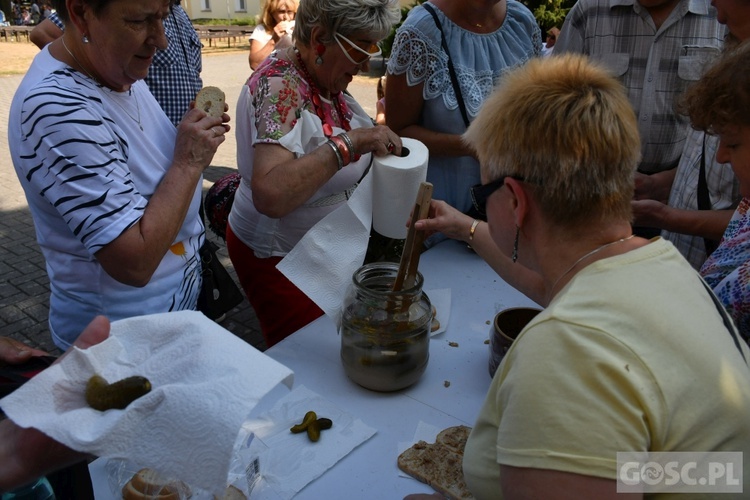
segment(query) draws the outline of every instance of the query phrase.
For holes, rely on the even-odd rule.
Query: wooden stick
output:
[[[430,202],[432,197],[433,185],[428,182],[422,182],[419,188],[412,214],[411,222],[407,234],[402,254],[396,279],[393,286],[393,291],[398,291],[413,286],[416,279],[418,264],[424,240],[424,232],[415,230],[415,224],[418,220],[426,218],[429,213]]]

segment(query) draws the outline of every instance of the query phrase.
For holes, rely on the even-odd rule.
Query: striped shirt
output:
[[[710,0],[681,0],[658,30],[648,12],[635,0],[579,0],[569,12],[557,41],[553,55],[571,52],[586,54],[601,62],[613,72],[627,89],[629,98],[637,116],[642,146],[642,158],[639,171],[650,174],[675,168],[683,149],[688,126],[688,117],[677,114],[674,108],[675,97],[684,91],[688,84],[699,79],[705,69],[720,55],[726,30],[716,19],[716,12],[710,5]]]
[[[150,199],[172,163],[176,131],[142,81],[135,82],[129,92],[117,92],[101,86],[51,56],[46,46],[36,57],[14,96],[9,116],[8,135],[11,156],[33,217],[38,241],[45,259],[50,280],[50,326],[55,344],[62,349],[68,348],[96,314],[103,314],[114,320],[138,315],[195,308],[201,282],[198,249],[202,240],[203,227],[198,214],[201,195],[201,182],[196,186],[189,211],[171,250],[167,252],[147,285],[143,287],[128,286],[110,277],[94,256],[97,252],[139,221]]]

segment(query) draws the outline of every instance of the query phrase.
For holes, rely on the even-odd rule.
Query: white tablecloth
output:
[[[379,393],[362,388],[347,378],[340,360],[340,339],[332,321],[326,317],[318,319],[265,352],[295,372],[295,385],[304,385],[377,430],[376,434],[320,477],[302,489],[296,499],[343,498],[371,499],[400,498],[409,493],[433,491],[428,486],[401,475],[397,467],[399,443],[411,442],[420,422],[442,429],[454,425],[473,425],[491,381],[488,370],[489,347],[486,343],[494,315],[507,307],[534,306],[533,302],[501,280],[486,263],[465,245],[454,241],[445,241],[421,255],[419,269],[424,277],[424,290],[451,288],[451,310],[446,332],[431,338],[429,363],[423,377],[412,387],[393,393]],[[96,461],[91,467],[97,499],[112,499]],[[260,412],[273,405],[274,399],[287,392],[280,388],[262,401],[255,411]],[[274,498],[273,493],[263,489],[251,498]]]

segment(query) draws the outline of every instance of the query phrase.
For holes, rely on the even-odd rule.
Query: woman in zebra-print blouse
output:
[[[51,289],[49,321],[54,343],[66,349],[97,313],[115,320],[136,315],[195,308],[201,283],[198,250],[205,236],[199,214],[202,174],[229,129],[227,113],[220,118],[209,117],[202,110],[190,109],[176,130],[143,82],[156,51],[167,47],[162,20],[169,14],[170,0],[57,0],[56,11],[65,24],[65,34],[38,54],[13,99],[9,123],[9,142],[16,171],[24,189],[48,269]]]

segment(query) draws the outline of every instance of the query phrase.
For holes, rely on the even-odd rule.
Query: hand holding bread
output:
[[[201,172],[209,166],[217,149],[225,140],[225,134],[231,129],[228,124],[229,116],[225,113],[228,109],[223,91],[216,87],[207,86],[200,90],[195,97],[193,109],[188,112],[178,126],[178,132],[175,147],[175,162],[197,167]]]

